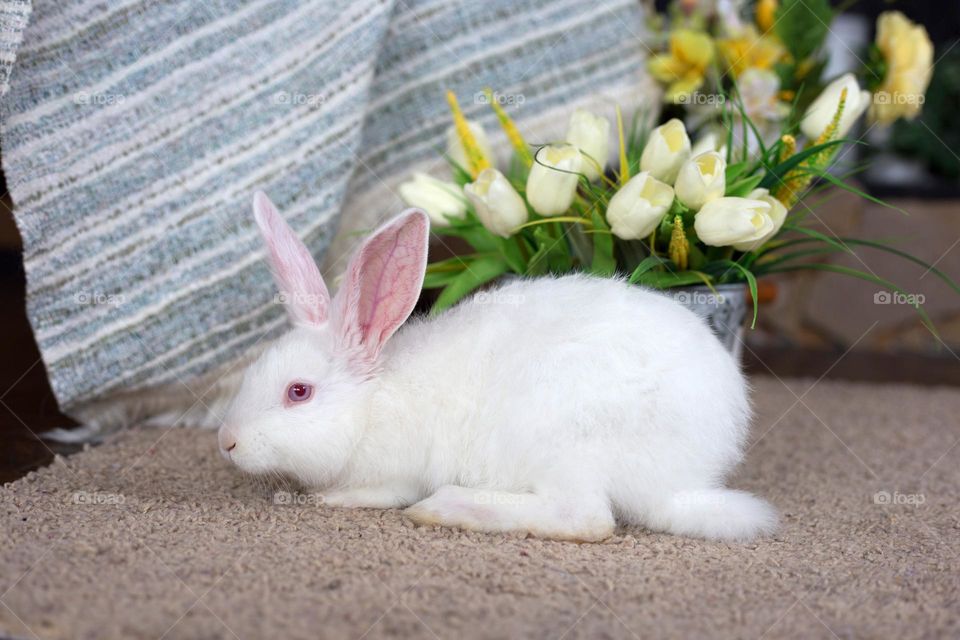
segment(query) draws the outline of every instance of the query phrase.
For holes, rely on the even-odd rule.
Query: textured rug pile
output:
[[[707,542],[625,529],[603,544],[573,544],[414,526],[398,512],[340,510],[240,475],[218,457],[213,433],[193,430],[128,430],[104,445],[64,459],[0,490],[0,635],[48,638],[346,638],[411,637],[468,638],[829,637],[888,638],[960,637],[960,463],[960,394],[956,390],[760,378],[754,380],[757,414],[748,458],[731,483],[769,498],[783,513],[778,535],[746,545]]]

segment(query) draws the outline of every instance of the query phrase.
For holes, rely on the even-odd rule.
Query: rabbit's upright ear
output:
[[[372,365],[386,342],[412,312],[420,293],[426,266],[429,237],[429,218],[422,210],[409,209],[381,227],[363,243],[351,260],[342,285],[334,301],[333,322],[344,346],[365,365]]]
[[[310,252],[282,217],[264,192],[256,192],[253,205],[254,215],[268,250],[268,259],[283,301],[294,323],[318,325],[327,321],[330,311],[330,296],[321,274]]]

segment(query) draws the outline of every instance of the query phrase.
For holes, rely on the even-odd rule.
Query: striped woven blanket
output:
[[[495,129],[495,116],[481,98],[483,87],[496,87],[531,140],[555,140],[574,105],[611,113],[614,103],[636,110],[653,91],[643,70],[642,14],[637,0],[488,0],[479,3],[444,0],[34,0],[0,1],[0,83],[10,84],[0,104],[2,160],[23,241],[28,287],[28,312],[57,398],[65,411],[96,427],[139,420],[215,423],[223,393],[245,360],[286,327],[250,213],[251,193],[266,190],[323,264],[328,278],[337,274],[356,234],[402,206],[393,189],[412,170],[439,170],[448,116],[443,92],[453,88],[469,116]]]

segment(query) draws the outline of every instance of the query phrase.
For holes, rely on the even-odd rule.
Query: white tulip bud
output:
[[[456,218],[462,218],[466,215],[467,204],[460,187],[453,183],[440,180],[424,173],[417,173],[413,174],[413,179],[404,183],[399,186],[399,194],[407,205],[424,210],[429,216],[433,225],[446,227],[449,223],[445,216],[450,216]]]
[[[839,122],[835,137],[840,138],[846,135],[855,122],[871,103],[871,96],[869,92],[861,90],[857,81],[852,73],[847,73],[829,84],[809,106],[801,123],[800,128],[808,139],[815,140],[825,131],[831,122],[837,110],[842,90],[847,88],[847,94],[844,109]]]
[[[773,228],[774,224],[770,215],[771,205],[766,201],[736,197],[723,197],[707,203],[696,213],[694,227],[699,240],[710,246],[722,247],[744,243],[752,243],[766,236]]]
[[[708,131],[700,136],[691,148],[691,157],[693,157],[709,151],[717,151],[722,157],[726,158],[726,151],[725,138],[721,138],[715,131]]]
[[[575,146],[565,145],[548,145],[538,151],[529,173],[526,188],[527,201],[536,212],[543,216],[555,216],[566,212],[570,207],[574,199],[583,162],[580,152]]]
[[[762,237],[754,241],[734,244],[735,249],[742,251],[750,251],[758,248],[762,246],[776,235],[784,224],[788,211],[784,204],[774,197],[770,195],[768,190],[763,188],[757,188],[748,195],[749,199],[757,200],[765,202],[770,205],[770,209],[768,213],[773,223],[772,229]]]
[[[647,171],[655,178],[672,185],[683,162],[690,157],[691,147],[690,141],[682,121],[678,119],[671,119],[666,123],[657,127],[651,131],[645,147],[641,156],[640,167],[641,171]]]
[[[609,153],[610,123],[607,119],[593,114],[583,109],[576,109],[571,117],[565,141],[576,147],[588,157],[583,158],[582,172],[587,176],[590,181],[594,181],[602,174],[606,167]]]
[[[682,203],[692,210],[699,210],[705,203],[723,196],[725,191],[726,181],[725,175],[726,163],[722,156],[717,151],[709,151],[686,160],[681,167],[674,185],[676,196]]]
[[[527,221],[528,213],[525,202],[504,175],[495,168],[482,169],[475,182],[465,185],[464,191],[474,206],[477,216],[488,230],[495,234],[505,238],[510,236],[515,228]]]
[[[651,176],[648,172],[642,172],[629,180],[610,200],[606,214],[612,233],[621,239],[630,240],[645,238],[655,229],[672,205],[674,197],[673,188]]]

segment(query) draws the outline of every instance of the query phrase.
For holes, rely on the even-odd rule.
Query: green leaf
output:
[[[657,266],[666,265],[667,261],[660,257],[655,255],[651,255],[642,260],[630,276],[628,282],[635,285],[647,272]]]
[[[732,184],[727,187],[725,194],[727,196],[745,197],[751,193],[760,183],[764,177],[762,174],[756,174],[754,175],[745,177]]]
[[[571,265],[571,257],[566,242],[561,238],[555,237],[546,226],[536,226],[533,232],[534,240],[537,248],[527,264],[526,274],[532,276],[542,275],[548,272],[561,273],[568,271]]]
[[[815,175],[824,179],[836,186],[849,192],[882,206],[899,212],[905,215],[910,215],[906,211],[898,207],[894,206],[864,192],[825,171],[815,171]]]
[[[786,174],[810,157],[826,149],[838,146],[848,142],[857,142],[844,139],[838,139],[829,141],[819,145],[813,145],[793,155],[777,165],[768,169],[766,174],[761,182],[759,186],[765,188],[769,189],[782,183]]]
[[[752,120],[748,115],[735,79],[733,81],[735,98],[733,102],[739,111],[743,129],[744,153],[744,158],[743,162],[747,162],[747,154],[749,150],[749,139],[747,133],[748,128],[753,134],[759,147],[760,156],[765,157],[768,152],[764,139]]]
[[[756,262],[753,270],[756,275],[762,275],[774,268],[800,258],[819,255],[833,254],[844,250],[831,246],[820,246],[814,248],[796,251],[784,254],[774,254],[770,255],[768,260]]]
[[[471,262],[468,267],[447,285],[440,294],[429,313],[436,315],[452,306],[480,286],[498,277],[507,271],[507,265],[501,257],[480,258]]]
[[[747,169],[750,163],[747,161],[742,161],[726,166],[725,179],[726,184],[730,184],[737,180],[742,173]]]
[[[894,255],[913,263],[926,269],[940,279],[958,294],[960,294],[960,285],[946,274],[931,264],[904,251],[892,247],[885,243],[876,241],[839,237],[838,240],[846,245],[863,246],[871,248]],[[801,243],[804,239],[793,241],[794,244]],[[850,251],[848,247],[843,247],[846,252]],[[807,240],[811,242],[815,240]]]
[[[776,12],[774,30],[796,61],[803,61],[817,51],[823,43],[829,31],[829,26],[833,18],[833,13],[827,0],[782,0]]]
[[[678,272],[666,272],[648,271],[640,276],[635,283],[659,289],[664,289],[694,284],[705,284],[712,287],[712,280],[708,274],[698,271],[687,270]]]
[[[462,220],[452,219],[449,225],[432,229],[438,236],[449,236],[461,238],[469,244],[478,252],[500,252],[500,247],[498,243],[499,237],[493,235],[470,213],[466,219]]]
[[[422,286],[423,289],[432,289],[445,287],[458,277],[462,273],[463,269],[459,270],[436,272],[432,273],[428,272],[425,274]]]
[[[590,272],[597,275],[608,277],[614,274],[616,270],[616,261],[614,257],[614,246],[613,237],[610,233],[596,232],[593,235],[593,255],[590,267]],[[598,211],[594,210],[591,213],[595,231],[607,231],[608,228],[603,218]]]
[[[522,235],[517,235],[507,238],[495,237],[500,251],[510,270],[518,274],[524,274],[528,268],[519,244],[524,242]]]
[[[849,253],[853,252],[844,244],[842,240],[835,239],[823,233],[810,228],[789,224],[784,224],[782,230],[794,231],[811,237],[821,242],[823,242],[835,247],[840,250]]]

